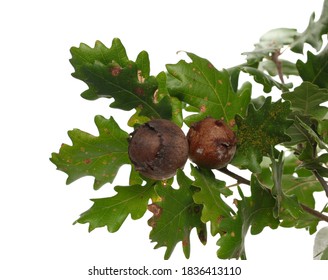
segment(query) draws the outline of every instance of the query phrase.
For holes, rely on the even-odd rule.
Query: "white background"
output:
[[[306,28],[310,15],[314,10],[319,16],[323,0],[300,1],[286,0],[267,1],[263,0],[195,1],[144,1],[99,1],[17,1],[13,0],[0,3],[0,48],[1,93],[0,110],[1,117],[0,196],[0,279],[92,279],[86,271],[93,266],[125,268],[129,266],[137,267],[141,265],[179,269],[183,266],[194,265],[202,266],[239,265],[243,270],[243,279],[255,279],[298,276],[316,277],[324,273],[324,262],[312,262],[313,237],[304,230],[283,229],[275,230],[266,229],[258,236],[247,235],[246,248],[249,261],[245,262],[220,261],[216,257],[216,238],[209,236],[208,246],[203,247],[196,239],[196,234],[192,230],[191,260],[185,260],[179,243],[169,261],[163,261],[164,248],[153,250],[154,245],[148,239],[150,228],[147,224],[150,214],[137,221],[129,219],[116,234],[109,234],[105,228],[88,233],[87,225],[72,225],[79,215],[91,206],[90,198],[113,195],[112,186],[108,184],[96,193],[92,188],[93,178],[82,178],[69,186],[65,186],[66,174],[59,172],[49,160],[51,152],[57,152],[62,142],[71,143],[67,135],[67,130],[79,128],[93,134],[97,133],[93,118],[98,114],[108,117],[113,115],[123,129],[131,131],[126,125],[127,115],[108,107],[108,100],[86,101],[78,95],[87,88],[84,83],[71,77],[73,70],[69,62],[71,46],[77,46],[82,42],[92,46],[97,39],[110,47],[113,37],[119,37],[125,46],[130,59],[134,60],[140,51],[147,50],[150,55],[152,74],[165,70],[165,63],[177,63],[182,57],[175,52],[185,50],[207,58],[218,68],[229,67],[243,62],[242,52],[251,50],[261,35],[272,28],[283,27],[292,27],[301,32]],[[113,185],[127,183],[126,169],[122,168]]]

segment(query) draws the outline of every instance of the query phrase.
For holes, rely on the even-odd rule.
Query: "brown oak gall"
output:
[[[128,154],[131,161],[134,165],[136,170],[146,177],[157,180],[164,180],[173,177],[176,173],[177,169],[183,168],[188,158],[188,142],[182,130],[175,124],[169,120],[159,119],[155,119],[143,124],[132,133],[129,142]]]
[[[187,139],[189,144],[189,157],[191,161],[202,167],[213,169],[219,169],[225,167],[232,159],[235,153],[236,149],[237,140],[235,135],[228,125],[226,125],[223,121],[215,119],[211,117],[208,117],[198,122],[191,125],[187,135]]]

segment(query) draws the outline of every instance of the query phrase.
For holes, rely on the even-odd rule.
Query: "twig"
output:
[[[249,180],[242,177],[227,169],[227,167],[222,168],[217,170],[237,180],[237,183],[249,185],[249,187],[251,183]],[[300,204],[300,205],[304,211],[319,219],[320,220],[327,222],[328,222],[328,216],[325,215],[320,212],[309,207],[301,203]],[[326,181],[315,171],[314,171],[317,178],[323,186],[326,192],[327,196],[328,196],[328,185]]]
[[[277,69],[278,75],[282,84],[284,84],[284,81],[282,67],[282,63],[279,59],[279,57],[281,54],[280,50],[278,50],[274,52],[271,57],[273,62],[275,63]]]
[[[227,167],[222,168],[217,170],[233,178],[234,179],[236,179],[238,183],[243,184],[250,185],[251,182],[249,180],[242,177],[227,169]]]
[[[317,211],[301,203],[300,202],[300,206],[301,206],[303,210],[312,215],[320,219],[320,220],[328,222],[328,216],[325,215],[320,212]]]
[[[327,197],[328,197],[328,185],[327,183],[321,175],[315,170],[312,171],[315,176],[322,186],[325,192]]]

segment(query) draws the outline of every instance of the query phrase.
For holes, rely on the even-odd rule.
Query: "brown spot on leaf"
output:
[[[122,70],[122,68],[118,66],[113,66],[115,67],[111,67],[109,70],[112,76],[116,77],[119,76]]]
[[[221,222],[224,218],[223,214],[222,216],[221,214],[217,219],[218,224],[222,223]]]
[[[135,88],[134,92],[139,96],[144,96],[145,95],[144,90],[144,89],[140,87],[136,87],[138,88]]]
[[[231,127],[235,126],[236,123],[234,119],[231,119],[229,122],[229,126]]]
[[[201,209],[200,205],[195,205],[193,208],[194,213],[198,213],[202,210]]]
[[[189,240],[188,236],[187,238],[186,236],[182,241],[182,246],[184,247],[188,247],[190,243]]]
[[[216,81],[221,85],[223,84],[223,81],[221,80]]]
[[[160,216],[162,212],[162,208],[156,204],[154,204],[154,203],[147,206],[148,210],[154,214],[154,217],[158,217],[156,218],[160,217]]]
[[[213,68],[215,67],[210,63],[208,63],[208,68],[212,69]]]
[[[89,158],[88,158],[83,161],[85,164],[89,164],[93,161]]]
[[[202,244],[206,244],[207,240],[207,236],[206,231],[202,230],[201,229],[198,233],[198,236]]]
[[[206,112],[206,106],[204,104],[200,106],[200,112],[202,112],[202,113]]]
[[[148,225],[153,228],[157,227],[156,226],[156,223],[154,218],[152,218],[148,220]]]

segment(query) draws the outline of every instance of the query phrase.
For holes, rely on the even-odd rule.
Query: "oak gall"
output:
[[[189,159],[201,167],[212,169],[219,169],[225,167],[232,159],[235,153],[237,141],[234,133],[229,126],[220,120],[217,120],[211,117],[208,117],[199,122],[192,124],[188,132],[187,137],[189,145]]]
[[[146,177],[156,180],[164,180],[173,177],[176,173],[177,169],[183,168],[188,158],[188,142],[182,130],[175,124],[169,120],[159,119],[155,119],[143,124],[132,133],[129,142],[128,154],[131,161],[134,165],[136,170]]]

